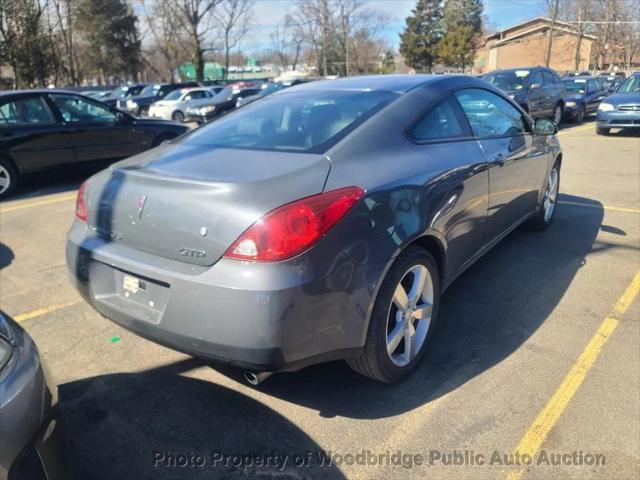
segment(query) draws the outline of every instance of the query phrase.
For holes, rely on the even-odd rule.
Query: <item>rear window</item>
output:
[[[268,96],[262,101],[253,103],[199,129],[184,138],[181,142],[190,145],[230,148],[321,153],[399,95],[388,92],[371,92],[330,91],[326,92],[289,92]]]

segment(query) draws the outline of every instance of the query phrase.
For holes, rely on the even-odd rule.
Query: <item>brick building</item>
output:
[[[544,65],[549,38],[550,27],[552,22],[549,18],[539,17],[493,33],[485,37],[483,46],[478,49],[474,60],[473,73],[482,74],[493,70],[527,66]],[[554,26],[551,59],[549,66],[559,72],[567,72],[576,70],[576,52],[579,44],[579,58],[577,71],[588,70],[590,62],[592,46],[597,37],[585,34],[580,35],[573,25],[560,21],[556,21]]]

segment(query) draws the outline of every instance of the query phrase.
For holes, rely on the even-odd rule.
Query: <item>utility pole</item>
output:
[[[552,0],[553,4],[552,19],[549,31],[548,38],[547,49],[545,61],[545,66],[549,67],[551,56],[553,39],[553,35],[554,29],[558,14],[559,0]]]

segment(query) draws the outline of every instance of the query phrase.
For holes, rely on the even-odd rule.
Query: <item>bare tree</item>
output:
[[[222,36],[224,63],[224,71],[225,79],[228,74],[231,50],[236,47],[247,34],[249,29],[249,25],[251,20],[251,12],[256,0],[222,0],[219,7],[214,13],[214,17],[220,29]]]
[[[299,61],[300,56],[304,39],[301,26],[297,23],[291,15],[285,15],[283,22],[275,27],[274,31],[271,34],[272,49],[278,58],[282,66],[285,71],[290,65],[294,71]]]
[[[547,0],[551,15],[551,24],[548,33],[548,37],[547,48],[545,58],[545,66],[549,66],[551,58],[554,30],[558,15],[559,11],[559,0]]]

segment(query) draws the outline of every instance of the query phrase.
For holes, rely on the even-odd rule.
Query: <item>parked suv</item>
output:
[[[562,79],[568,94],[565,97],[565,105],[564,114],[565,118],[581,123],[586,115],[591,114],[596,112],[600,103],[608,94],[608,86],[605,81],[600,79],[589,76],[573,76]]]
[[[131,97],[124,102],[120,101],[117,108],[124,110],[129,113],[138,116],[144,116],[148,115],[149,109],[152,103],[161,100],[174,90],[185,88],[197,87],[200,85],[196,82],[187,82],[183,83],[150,84],[143,89],[139,95]]]
[[[550,118],[558,125],[562,119],[563,113],[565,107],[564,100],[566,93],[565,87],[557,73],[551,69],[543,67],[534,67],[530,68],[518,68],[495,71],[483,76],[485,80],[505,92],[513,100],[517,103],[533,118]]]

